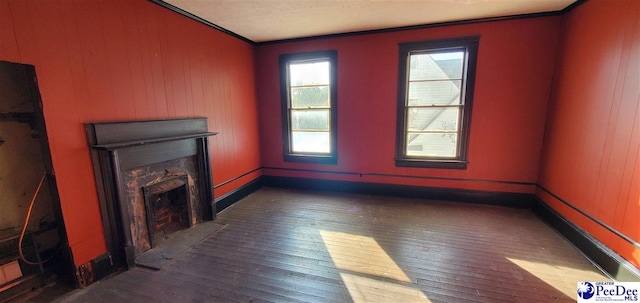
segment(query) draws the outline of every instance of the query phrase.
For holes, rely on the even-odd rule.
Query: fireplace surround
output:
[[[155,246],[160,238],[169,232],[190,227],[195,224],[214,219],[216,212],[212,190],[212,181],[208,150],[208,138],[218,133],[208,131],[207,118],[189,118],[184,119],[108,122],[86,123],[86,129],[92,156],[108,253],[114,267],[123,267],[130,268],[134,266],[136,256]],[[151,209],[158,205],[160,209]]]

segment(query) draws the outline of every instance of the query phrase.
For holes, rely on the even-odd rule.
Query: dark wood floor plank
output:
[[[297,270],[305,272],[313,272],[315,268],[319,267],[324,268],[321,270],[328,272],[338,272],[338,270],[333,267],[333,264],[327,264],[321,265],[315,261],[309,264],[300,263],[300,260],[294,258],[294,256],[288,255],[289,258],[282,258],[282,260],[278,260],[271,255],[275,252],[266,251],[261,254],[255,254],[257,251],[253,251],[254,255],[248,252],[242,252],[242,248],[236,248],[228,246],[226,248],[233,248],[233,255],[245,260],[252,256],[254,256],[254,262],[258,262],[258,264],[266,264],[268,259],[272,259],[271,262],[279,262],[279,265],[270,265],[293,270]],[[536,296],[537,294],[536,290],[532,289],[526,284],[515,290],[527,293],[532,296]],[[481,283],[474,283],[484,287],[496,287],[496,281],[493,279],[488,279],[484,285]],[[434,278],[439,279],[442,283],[446,283],[443,279],[444,275],[440,272],[435,272]],[[418,275],[424,279],[425,275],[428,276],[433,272],[433,268],[431,268]],[[460,274],[457,274],[456,280],[450,279],[452,282],[459,281]],[[208,243],[203,243],[202,246],[206,247]],[[256,255],[260,258],[260,260],[256,260]],[[411,276],[411,272],[407,272],[407,275]],[[252,262],[250,261],[240,261],[243,262]],[[508,281],[512,279],[505,279]],[[219,254],[218,257],[222,257]]]
[[[252,282],[257,282],[280,287],[287,289],[293,289],[300,293],[322,297],[329,294],[337,298],[346,298],[346,289],[341,288],[341,281],[338,275],[329,278],[315,274],[319,273],[308,270],[302,270],[296,271],[288,269],[283,269],[277,265],[273,266],[266,262],[256,261],[259,263],[255,263],[250,259],[245,259],[240,261],[236,260],[229,261],[228,256],[220,255],[220,257],[213,260],[205,261],[194,259],[190,261],[197,266],[212,266],[232,272],[242,272],[243,275]],[[238,264],[246,265],[246,268],[239,267]],[[299,283],[304,280],[303,284]]]
[[[228,224],[227,228],[197,245],[158,271],[133,269],[69,294],[61,302],[356,302],[575,302],[576,282],[608,280],[570,245],[528,210],[443,201],[263,188],[217,215],[216,223]]]
[[[274,243],[272,241],[261,239],[262,240],[268,242],[266,243],[261,243],[259,246],[261,249],[270,246],[270,243]],[[484,267],[476,268],[470,267],[466,264],[464,269],[469,270],[485,270],[488,268]],[[267,255],[276,254],[278,248],[274,248],[273,252],[268,253]],[[436,267],[441,265],[441,263],[437,262],[433,262],[432,266],[436,266]],[[233,250],[237,252],[242,251],[242,249],[243,248],[237,248]],[[498,278],[502,277],[502,274],[499,272],[497,272]],[[501,263],[505,263],[510,264],[509,261],[505,260]],[[433,271],[435,267],[431,267],[430,266],[429,271]],[[455,270],[451,273],[456,273],[460,272],[460,270]],[[286,251],[292,251],[289,249],[283,249]],[[431,260],[424,260],[425,262],[429,262]],[[255,251],[251,252],[249,253],[255,253]],[[289,256],[293,258],[293,256],[289,255],[287,256]],[[367,252],[363,252],[364,255]],[[445,265],[445,269],[448,268]],[[507,279],[511,279],[508,276]],[[229,247],[227,243],[227,247]],[[458,263],[460,262],[455,261]]]
[[[286,296],[292,299],[299,299],[303,301],[307,298],[311,298],[315,297],[320,298],[328,291],[334,290],[335,286],[331,287],[327,287],[314,291],[306,284],[304,289],[299,287],[297,283],[300,278],[293,277],[294,272],[289,272],[285,273],[276,271],[269,268],[262,268],[252,271],[241,268],[230,266],[221,262],[217,262],[196,263],[188,264],[185,269],[192,270],[200,266],[215,266],[221,270],[218,272],[225,276],[224,280],[219,284],[222,285],[230,283],[240,284],[244,281],[253,288],[268,292]],[[302,277],[308,282],[311,280],[309,276]]]

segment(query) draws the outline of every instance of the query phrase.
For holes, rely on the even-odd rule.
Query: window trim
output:
[[[283,145],[283,160],[289,162],[306,162],[326,164],[337,164],[337,50],[322,51],[287,54],[281,54],[279,58],[280,76],[281,111],[282,123]],[[329,153],[319,153],[293,152],[291,143],[290,102],[289,63],[296,61],[317,61],[327,59],[330,67],[329,75],[330,103],[330,121],[329,125],[330,129],[329,134],[330,149]]]
[[[477,54],[480,36],[472,36],[458,38],[413,42],[399,43],[399,59],[397,120],[395,165],[399,167],[418,167],[452,169],[466,169],[468,162],[468,149],[471,126],[471,114],[472,110],[477,59]],[[407,156],[405,149],[406,141],[406,104],[408,81],[409,54],[412,52],[445,50],[448,49],[466,49],[465,66],[463,73],[463,93],[461,98],[462,114],[458,140],[458,157],[450,159],[444,158]]]

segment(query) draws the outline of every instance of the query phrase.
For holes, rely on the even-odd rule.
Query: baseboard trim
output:
[[[537,215],[573,245],[589,259],[612,278],[618,281],[631,282],[640,282],[640,270],[609,248],[579,227],[569,221],[538,198],[536,196],[534,206],[532,209]]]
[[[259,177],[224,195],[219,198],[215,199],[215,208],[217,213],[218,213],[240,200],[254,192],[263,187],[263,177]]]
[[[95,280],[101,280],[106,277],[112,274],[117,270],[112,260],[111,254],[107,252],[107,253],[99,256],[91,260],[92,269]]]
[[[345,181],[288,177],[274,176],[263,176],[263,184],[266,186],[285,188],[308,190],[331,191],[364,194],[395,196],[464,202],[469,202],[479,204],[487,204],[518,208],[531,208],[533,205],[533,194],[502,192],[495,192],[460,189],[427,187],[403,185]]]
[[[555,199],[588,219],[596,224],[612,233],[616,236],[634,246],[640,248],[640,243],[609,225],[591,215],[585,211],[577,207],[568,201],[557,195],[541,185],[537,185],[538,188]]]

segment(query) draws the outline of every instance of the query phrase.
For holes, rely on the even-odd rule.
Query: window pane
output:
[[[399,167],[420,167],[458,169],[467,169],[469,124],[473,100],[474,84],[479,36],[448,39],[399,43],[398,111],[395,164]]]
[[[453,52],[447,52],[424,54],[414,54],[410,56],[410,81],[421,80],[462,79],[462,70],[464,59],[464,51],[455,51]]]
[[[292,130],[323,130],[328,131],[329,129],[330,112],[327,108],[327,110],[291,110],[291,124]]]
[[[409,108],[407,115],[407,127],[409,131],[458,131],[459,107],[445,107],[443,108]]]
[[[292,152],[301,152],[324,153],[330,153],[330,136],[329,132],[304,132],[292,131]]]
[[[431,105],[440,105],[459,104],[460,96],[460,90],[461,80],[446,80],[444,81],[412,82],[409,83],[408,92],[408,106]]]
[[[329,74],[330,70],[328,61],[320,61],[322,62],[298,63],[291,63],[289,67],[290,81],[290,85],[294,86],[316,84],[324,84],[329,85]]]
[[[456,158],[457,156],[457,134],[453,133],[420,134],[410,133],[407,133],[407,139],[406,154],[409,156],[425,157]]]
[[[284,54],[279,55],[280,76],[281,106],[282,111],[284,154],[284,161],[332,164],[337,164],[337,120],[335,119],[337,111],[336,105],[337,51],[332,49],[324,51]]]
[[[321,107],[330,107],[329,98],[329,86],[316,86],[314,87],[291,87],[291,104],[292,108],[298,108]]]

